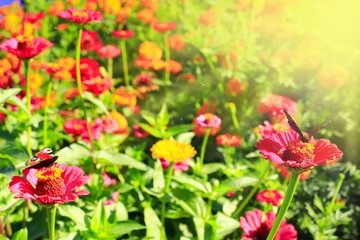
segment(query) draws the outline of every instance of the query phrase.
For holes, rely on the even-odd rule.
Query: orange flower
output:
[[[144,10],[140,10],[137,14],[137,18],[142,21],[143,21],[147,24],[150,25],[154,25],[157,21],[157,17],[155,17],[153,12],[151,10],[147,9],[142,9]]]
[[[185,41],[184,43],[184,37],[179,34],[172,34],[168,39],[168,45],[170,49],[174,49],[178,52],[180,52],[186,45]]]
[[[84,9],[92,11],[96,10],[98,6],[98,4],[97,0],[87,0],[84,4]]]
[[[68,24],[67,23],[64,23],[60,24],[55,28],[60,31],[65,30],[68,28]]]
[[[37,110],[45,108],[46,102],[46,96],[39,96],[34,95],[31,99],[31,111],[33,112]],[[56,96],[55,93],[51,93],[50,95],[49,102],[49,106],[52,106],[54,104]]]
[[[181,63],[178,62],[174,60],[169,60],[169,63],[168,61],[166,67],[170,73],[175,74],[181,71],[182,70],[182,66]]]
[[[69,88],[64,94],[65,100],[69,100],[72,101],[75,97],[79,96],[79,89],[77,88]]]
[[[116,16],[119,18],[126,18],[131,16],[131,8],[127,7],[122,7],[124,8],[118,8],[120,9],[116,12]]]
[[[107,133],[122,134],[128,134],[129,132],[127,119],[120,113],[119,112],[111,111],[110,113],[109,111],[110,117],[108,115],[104,115],[102,118],[103,122],[104,120],[104,125],[103,127],[104,131],[109,132]]]
[[[55,1],[51,6],[50,4],[48,11],[49,9],[49,15],[57,17],[60,12],[61,11],[65,10],[65,5],[63,1],[57,0],[59,1]]]
[[[176,79],[182,79],[191,83],[195,82],[195,76],[193,74],[189,73],[185,73],[183,74],[178,76]]]
[[[74,68],[75,66],[75,59],[71,57],[63,57],[65,58],[60,58],[57,60],[57,64],[58,64],[66,70],[70,70]]]
[[[153,27],[153,29],[161,33],[165,33],[166,32],[177,28],[177,24],[173,22],[157,22]]]
[[[236,96],[240,94],[244,91],[245,87],[245,84],[244,84],[239,80],[235,78],[231,78],[227,83],[226,85],[227,89],[226,90],[226,94],[233,96]]]
[[[67,4],[71,6],[75,6],[79,4],[80,0],[66,0]]]
[[[162,55],[162,50],[156,43],[148,41],[144,41],[139,47],[139,55],[144,58],[154,60],[161,59]]]
[[[141,5],[145,8],[147,8],[153,12],[156,12],[158,8],[159,5],[158,0],[141,0]]]
[[[44,64],[39,60],[35,60],[33,59],[30,64],[30,68],[36,70],[40,70]]]
[[[348,70],[342,65],[336,64],[333,64],[325,66],[319,71],[318,76],[318,81],[324,86],[328,88],[337,87],[342,87],[350,78],[350,74]]]
[[[31,95],[35,94],[35,92],[39,89],[43,82],[43,77],[38,73],[30,72],[29,75],[29,81],[30,93]],[[24,85],[25,83],[25,77],[24,79]]]
[[[57,72],[53,75],[53,77],[54,79],[68,81],[72,78],[72,76],[70,72],[66,70],[62,70]]]
[[[9,31],[17,25],[21,20],[20,16],[19,16],[14,12],[12,12],[4,16],[1,22],[1,26],[4,30]]]
[[[200,25],[207,26],[214,26],[218,24],[218,16],[217,9],[215,7],[211,7],[211,8],[204,12],[200,14],[198,21]]]
[[[112,94],[112,99],[114,100],[115,104],[121,106],[125,106],[132,107],[136,105],[137,100],[136,91],[130,90],[126,90],[126,88],[124,87],[122,87],[118,89]]]

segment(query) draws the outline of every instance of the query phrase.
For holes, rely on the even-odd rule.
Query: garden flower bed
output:
[[[358,88],[356,68],[359,64],[357,45],[360,38],[340,27],[355,19],[357,3],[297,1],[231,0],[204,1],[176,0],[42,0],[6,3],[0,6],[0,178],[0,234],[6,239],[179,239],[183,240],[252,239],[263,240],[324,239],[358,239],[360,219],[359,207],[360,173],[357,168],[359,151],[356,144],[358,139]]]

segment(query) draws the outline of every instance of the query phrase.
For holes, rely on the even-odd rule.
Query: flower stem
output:
[[[108,77],[112,78],[113,76],[113,60],[112,58],[108,58],[107,64],[108,66]]]
[[[48,108],[50,99],[50,95],[52,86],[52,78],[54,74],[51,74],[50,77],[49,82],[47,87],[46,98],[44,113],[44,123],[43,130],[44,146],[46,146],[48,145],[47,141],[47,137],[48,121]]]
[[[301,174],[296,172],[292,171],[288,188],[284,198],[284,200],[278,213],[272,228],[266,240],[273,240],[287,211],[291,202],[297,186]]]
[[[0,215],[0,233],[3,237],[5,239],[6,238],[4,228],[3,219],[3,215]]]
[[[161,240],[165,240],[166,239],[165,224],[166,209],[167,195],[169,191],[170,187],[171,179],[173,174],[174,162],[170,162],[169,168],[168,169],[166,178],[165,182],[164,195],[161,201],[161,221],[162,225],[161,236]]]
[[[339,180],[333,196],[329,207],[329,213],[331,213],[334,205],[335,203],[335,201],[340,190],[340,188],[342,184],[345,177],[346,176],[342,173],[340,173],[339,176]]]
[[[201,175],[203,164],[204,158],[206,147],[208,140],[211,128],[209,127],[207,127],[206,130],[203,141],[202,145],[201,150],[200,158],[198,164],[198,173]]]
[[[29,114],[31,114],[31,105],[30,86],[29,80],[30,64],[30,59],[24,59],[25,74],[26,84],[26,104]],[[28,126],[27,127],[27,132],[28,136],[27,143],[27,150],[30,155],[31,155],[31,125],[30,125]]]
[[[56,213],[57,207],[56,205],[52,205],[54,206],[46,207],[47,217],[48,228],[49,240],[55,240],[55,227]]]
[[[127,58],[126,41],[127,40],[123,39],[122,38],[121,43],[122,58],[123,68],[124,76],[125,86],[128,91],[129,88],[129,84],[130,86],[129,80],[128,67]]]
[[[84,102],[82,88],[80,70],[80,60],[81,40],[82,30],[80,27],[76,44],[75,58],[76,62],[76,76],[77,84],[79,92],[79,98],[80,98],[84,114],[89,140],[91,146],[92,158],[94,167],[96,168],[96,159],[94,154],[94,150],[95,152],[93,140],[91,135],[91,131],[88,120],[87,114],[87,110]]]
[[[168,43],[168,36],[165,32],[164,35],[164,42],[165,56],[165,60],[167,64],[169,63],[170,59],[170,51]],[[170,71],[169,67],[166,67],[165,72],[165,83],[166,85],[170,85]]]
[[[232,215],[233,217],[237,217],[253,196],[257,191],[261,184],[264,180],[268,174],[270,169],[271,169],[271,163],[272,162],[268,161],[268,165],[264,172],[258,181],[256,185],[255,185],[247,196],[241,203]]]

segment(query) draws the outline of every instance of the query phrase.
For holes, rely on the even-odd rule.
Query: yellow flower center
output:
[[[72,16],[77,17],[81,17],[88,18],[88,14],[84,11],[77,11],[79,12],[74,12],[73,11]]]
[[[283,157],[285,161],[295,161],[298,163],[308,162],[312,162],[315,156],[313,153],[315,148],[310,142],[305,142],[299,141],[289,145],[283,154]]]
[[[64,171],[61,169],[53,167],[48,167],[38,171],[35,175],[38,179],[38,181],[36,187],[35,194],[42,196],[46,195],[52,197],[61,197],[65,194],[66,190],[66,185],[65,187],[64,181],[61,175]]]
[[[276,194],[270,191],[268,191],[264,193],[263,196],[267,198],[275,198],[276,195],[274,195]]]

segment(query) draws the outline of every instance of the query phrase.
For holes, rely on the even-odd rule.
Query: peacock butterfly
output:
[[[27,168],[33,168],[37,169],[39,168],[52,166],[54,163],[58,158],[58,156],[54,156],[53,153],[52,149],[50,147],[46,147],[42,149],[42,150],[35,154],[35,156],[31,158],[27,161],[25,165],[30,167]]]

